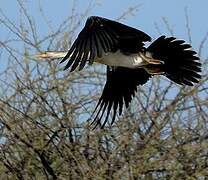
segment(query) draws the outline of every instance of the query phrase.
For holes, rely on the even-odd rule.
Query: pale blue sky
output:
[[[199,45],[205,35],[208,31],[208,19],[207,21],[208,13],[207,9],[208,5],[208,0],[139,0],[93,0],[98,5],[95,5],[89,15],[96,15],[103,16],[109,18],[114,19],[120,16],[127,8],[132,6],[139,5],[139,9],[135,14],[135,16],[128,16],[128,18],[121,21],[144,31],[152,37],[156,39],[159,35],[155,27],[155,23],[157,23],[160,29],[161,33],[166,35],[170,35],[167,30],[161,18],[164,17],[169,21],[170,25],[174,30],[174,35],[179,38],[184,38],[187,42],[188,40],[187,32],[185,28],[185,8],[189,9],[188,10],[188,14],[190,19],[190,23],[192,39],[192,44],[194,49],[198,50]],[[27,7],[28,11],[35,21],[38,32],[41,36],[46,36],[49,30],[47,26],[44,22],[40,14],[39,7],[39,2],[44,10],[45,15],[55,30],[65,18],[71,14],[70,9],[71,11],[72,1],[70,0],[25,0]],[[15,24],[19,23],[20,18],[19,13],[19,8],[16,0],[0,0],[0,7],[3,11]],[[8,38],[12,38],[12,34],[8,32],[8,30],[1,26],[0,31],[0,41],[3,41]],[[80,13],[84,12],[86,5],[90,2],[87,0],[77,0],[76,2]],[[203,55],[208,55],[204,51]],[[208,46],[207,42],[205,45]]]

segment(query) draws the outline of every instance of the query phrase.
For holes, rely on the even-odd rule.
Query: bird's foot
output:
[[[149,66],[143,68],[150,74],[153,75],[163,75],[166,73],[159,67],[149,67],[151,66],[147,67]]]
[[[147,56],[141,52],[140,55],[140,57],[144,60],[146,65],[159,65],[164,64],[164,62],[160,60],[152,58],[152,57]]]

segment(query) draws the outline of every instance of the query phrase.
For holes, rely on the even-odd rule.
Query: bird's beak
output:
[[[67,52],[61,51],[47,51],[43,52],[39,54],[34,55],[33,58],[37,60],[49,59],[53,59],[62,58],[66,56]]]

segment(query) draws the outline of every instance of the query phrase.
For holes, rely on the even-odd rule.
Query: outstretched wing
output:
[[[65,69],[71,67],[71,71],[74,71],[79,65],[79,70],[83,69],[83,68],[88,60],[91,65],[95,59],[102,57],[103,53],[114,52],[120,49],[125,52],[131,51],[134,47],[134,50],[137,49],[137,51],[143,47],[143,42],[152,39],[148,35],[143,32],[115,21],[95,16],[92,16],[88,18],[84,27],[68,52],[61,62],[63,62],[68,59],[69,59],[68,63],[66,64]]]
[[[95,125],[101,124],[101,127],[104,127],[106,123],[107,122],[112,109],[113,109],[113,114],[111,123],[112,125],[115,120],[115,119],[117,111],[118,111],[120,116],[122,113],[124,103],[127,109],[132,99],[135,95],[135,93],[137,90],[137,86],[146,83],[151,76],[151,75],[147,73],[144,69],[140,68],[138,69],[131,69],[122,67],[118,67],[114,70],[110,70],[110,67],[107,67],[107,80],[102,94],[100,98],[93,114],[95,118],[94,119],[93,123],[97,124]],[[104,113],[105,115],[105,119],[102,124],[102,122],[102,117],[103,119]]]

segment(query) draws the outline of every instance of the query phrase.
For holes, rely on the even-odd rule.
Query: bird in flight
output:
[[[137,86],[144,84],[154,75],[161,75],[165,76],[172,81],[178,84],[191,86],[195,83],[198,83],[200,79],[201,65],[195,51],[191,50],[191,46],[184,41],[171,37],[161,36],[146,48],[143,44],[147,41],[151,41],[151,37],[142,31],[115,21],[101,17],[95,16],[90,16],[87,20],[85,25],[72,45],[68,52],[62,60],[61,63],[68,60],[64,69],[70,68],[71,73],[74,69],[82,70],[85,66],[87,62],[90,66],[93,62],[97,62],[107,66],[107,79],[101,96],[93,113],[93,122],[104,127],[109,118],[112,113],[111,124],[115,121],[117,111],[120,116],[124,107],[128,108],[137,90]]]

